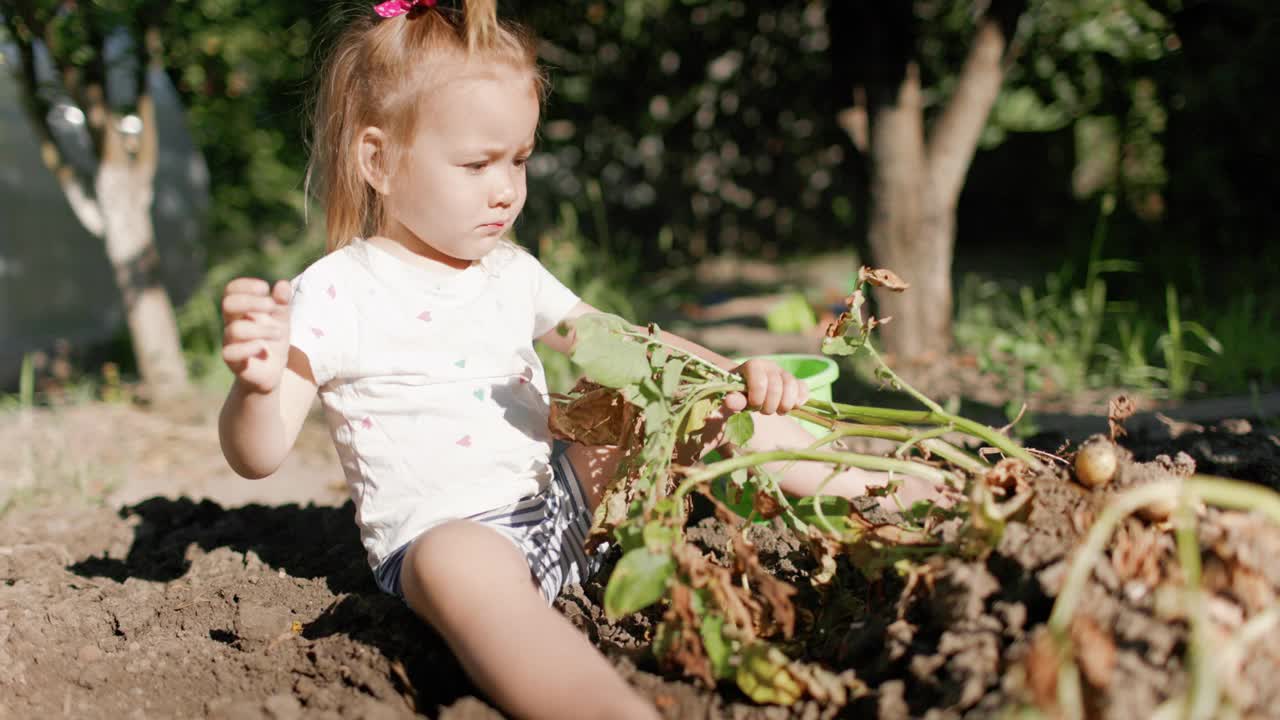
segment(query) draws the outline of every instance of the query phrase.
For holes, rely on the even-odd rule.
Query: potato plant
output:
[[[724,440],[741,453],[709,464],[677,465],[673,459],[682,443],[697,443],[708,419],[728,393],[744,389],[738,376],[662,342],[657,326],[635,327],[615,316],[597,315],[579,319],[574,358],[586,375],[570,393],[554,397],[551,425],[557,436],[589,444],[609,444],[624,447],[624,459],[596,511],[588,544],[614,541],[623,553],[608,581],[604,600],[607,613],[614,619],[661,602],[664,612],[653,643],[659,658],[709,686],[730,679],[755,701],[788,704],[806,696],[841,705],[861,688],[853,674],[836,675],[816,665],[788,657],[782,650],[796,635],[795,589],[769,572],[758,559],[747,530],[755,518],[781,518],[782,525],[811,548],[821,565],[814,582],[830,582],[840,553],[848,555],[863,572],[873,576],[890,569],[909,575],[921,556],[943,552],[980,553],[991,547],[1006,519],[1018,510],[1028,495],[1013,492],[1019,475],[1038,464],[1036,457],[999,432],[949,412],[901,380],[880,360],[879,377],[921,401],[923,411],[897,410],[812,400],[791,414],[831,430],[808,447],[764,452],[745,452],[754,430],[750,413],[736,413],[725,423]],[[833,474],[850,467],[887,472],[891,478],[911,475],[964,494],[970,500],[946,512],[931,507],[915,508],[900,525],[871,522],[845,498],[820,496],[796,500],[787,496],[763,464],[799,460],[829,463]],[[882,320],[864,315],[864,289],[869,283],[899,290],[907,287],[889,271],[863,269],[846,311],[828,330],[822,349],[833,356],[864,352],[879,360],[870,333]],[[706,497],[735,532],[729,565],[719,564],[684,539],[692,492]],[[830,444],[847,436],[873,436],[900,443],[890,458],[833,449]],[[938,520],[957,513],[967,516],[963,542],[946,545],[932,532]],[[711,483],[724,477],[732,494],[748,493],[751,510],[745,518],[731,511]],[[942,439],[946,433],[968,434],[982,446],[977,454]],[[983,458],[988,447],[1005,458],[994,468]]]

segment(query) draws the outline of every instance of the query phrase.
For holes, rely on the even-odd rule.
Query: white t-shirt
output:
[[[290,340],[310,361],[333,440],[356,507],[356,517],[371,566],[433,525],[502,506],[543,490],[551,479],[547,389],[543,370],[532,341],[552,329],[579,300],[528,253],[504,242],[481,262],[448,277],[409,264],[360,239],[312,264],[294,282]]]

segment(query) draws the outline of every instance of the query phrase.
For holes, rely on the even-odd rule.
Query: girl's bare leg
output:
[[[406,600],[416,613],[440,632],[472,680],[507,713],[518,718],[658,718],[658,714],[615,671],[605,658],[561,615],[548,606],[532,580],[526,560],[509,541],[491,529],[470,521],[453,521],[429,530],[406,551],[401,579]]]

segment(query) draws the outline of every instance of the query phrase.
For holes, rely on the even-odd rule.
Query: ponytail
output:
[[[491,47],[500,30],[497,14],[496,0],[463,0],[463,21],[466,44],[469,53],[474,54],[480,51]]]

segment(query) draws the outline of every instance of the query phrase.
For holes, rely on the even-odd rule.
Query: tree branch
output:
[[[106,160],[108,155],[111,132],[109,125],[111,114],[107,102],[105,44],[105,37],[97,19],[92,17],[91,10],[87,10],[85,20],[88,25],[88,44],[93,48],[93,57],[80,72],[79,96],[77,100],[88,117],[89,134],[97,157],[101,160]]]
[[[868,152],[869,140],[869,117],[866,88],[860,85],[853,88],[854,105],[837,112],[837,122],[848,134],[857,150],[864,155]]]
[[[140,141],[135,160],[146,172],[149,180],[153,178],[157,168],[159,148],[157,117],[154,98],[149,85],[151,71],[162,67],[161,60],[163,50],[159,30],[145,23],[138,31],[140,53],[137,78],[137,113],[142,122]]]
[[[22,105],[39,143],[41,160],[54,176],[78,219],[87,231],[96,237],[101,237],[105,230],[105,221],[99,204],[75,170],[66,160],[48,124],[50,106],[41,96],[36,72],[35,43],[39,38],[34,33],[36,26],[33,16],[22,18],[28,32],[19,32],[17,16],[8,13],[4,18],[9,34],[18,47],[22,66],[18,76],[21,87]]]
[[[996,18],[984,17],[980,22],[954,91],[936,124],[927,145],[927,162],[939,202],[946,207],[954,207],[956,203],[980,136],[1005,76],[1002,61],[1006,44],[1005,32]]]

